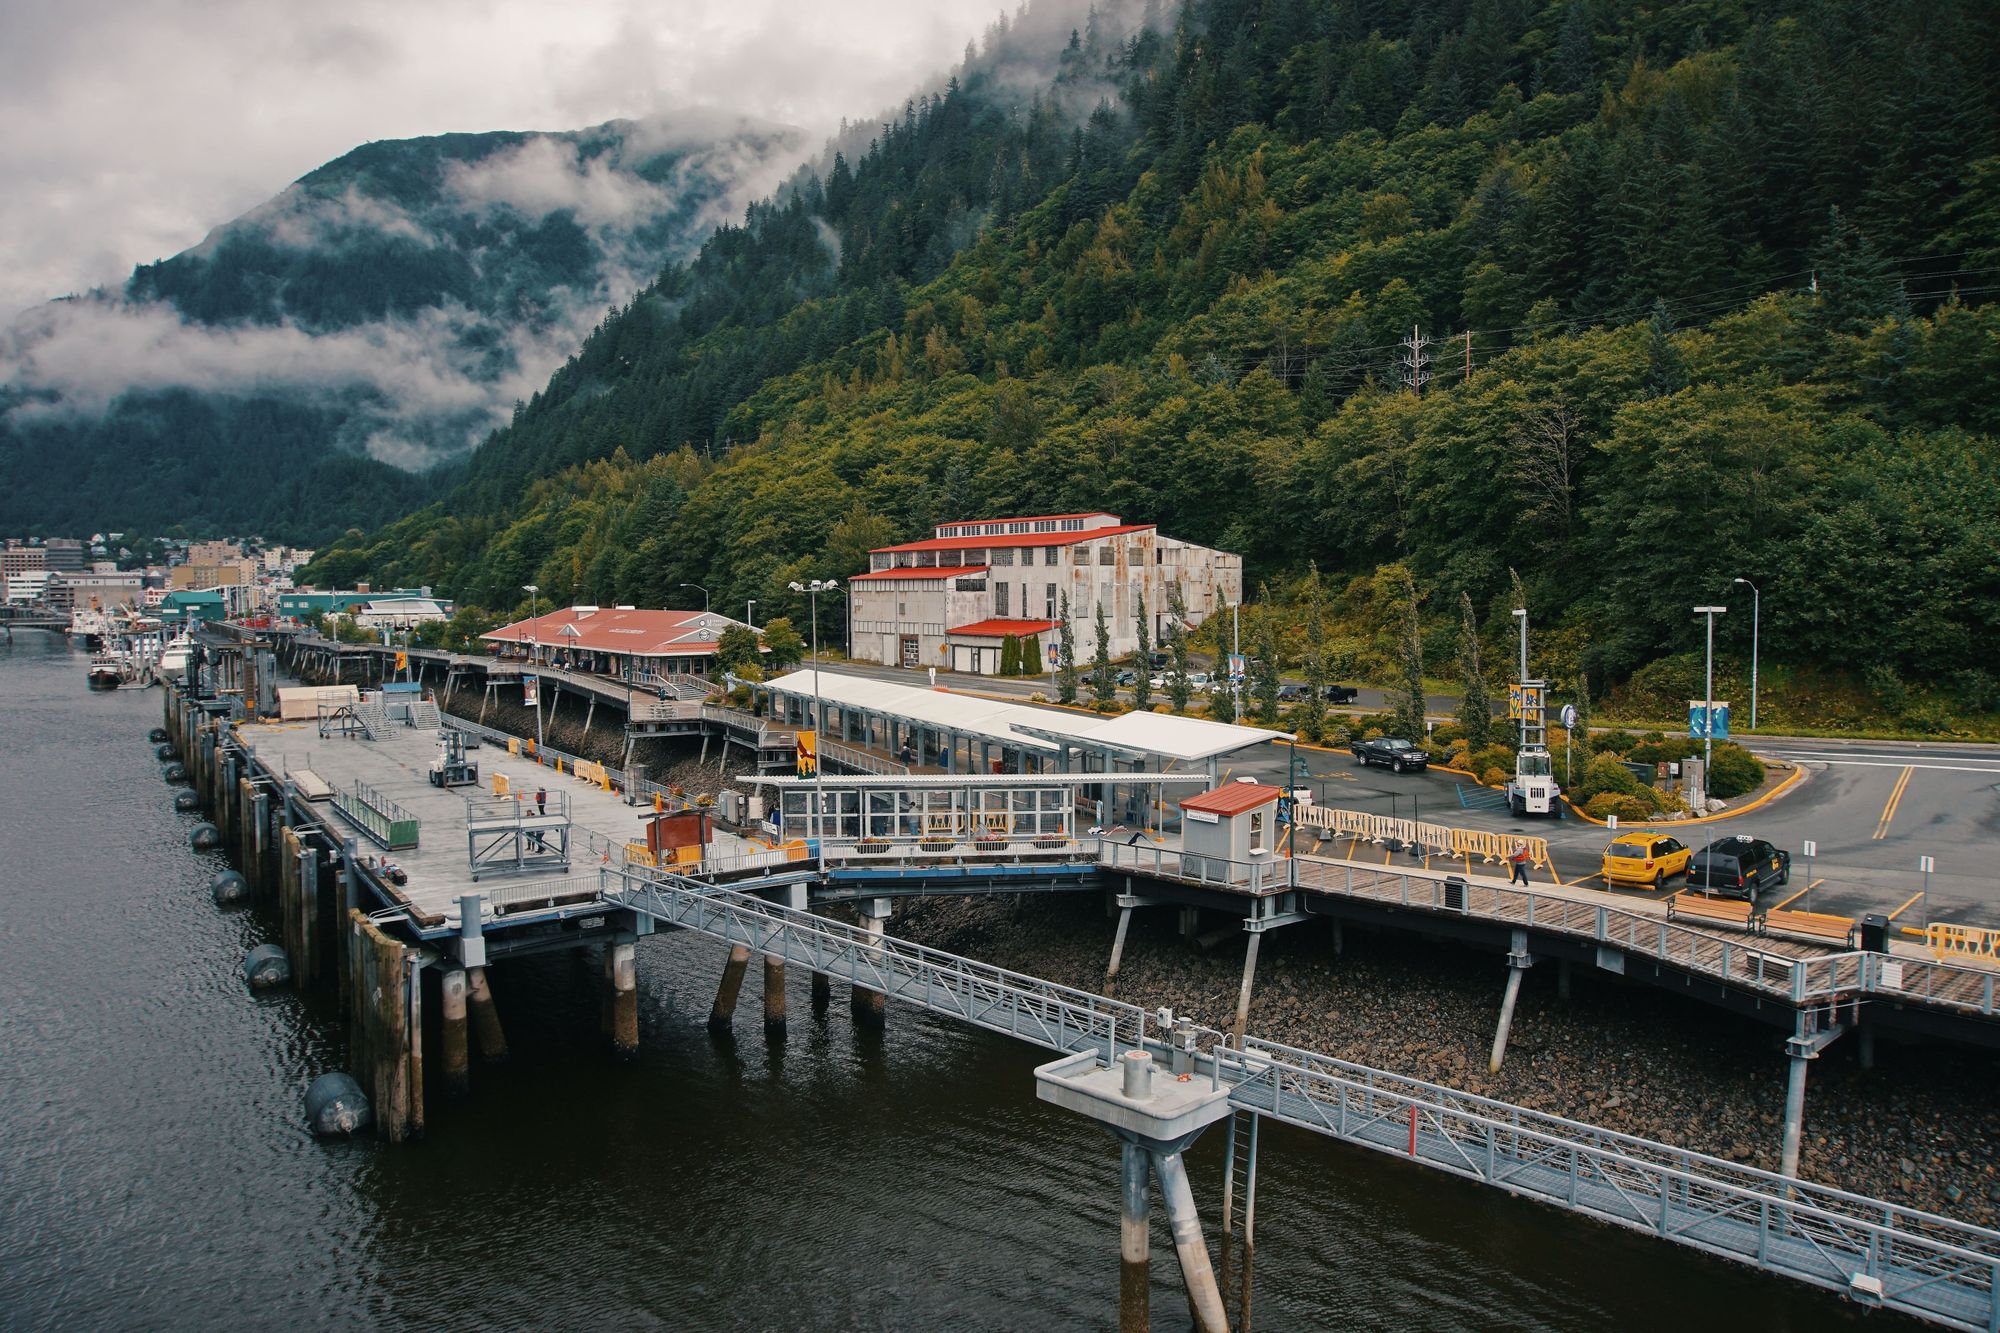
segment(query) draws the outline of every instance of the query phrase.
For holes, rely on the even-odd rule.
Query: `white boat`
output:
[[[163,648],[158,658],[157,673],[161,679],[176,683],[185,677],[194,646],[191,638],[184,632],[178,635]]]
[[[119,656],[107,654],[99,654],[92,657],[88,670],[89,689],[101,691],[115,690],[128,679],[125,659]]]

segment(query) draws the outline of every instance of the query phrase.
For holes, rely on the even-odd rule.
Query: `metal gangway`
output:
[[[1194,1074],[1230,1089],[1231,1107],[1494,1186],[1518,1195],[1955,1328],[2000,1331],[2000,1232],[1309,1052],[1252,1037],[1235,1047],[1224,1034],[1204,1028]],[[598,895],[661,926],[690,930],[847,981],[941,1015],[1062,1053],[1093,1052],[1110,1066],[1124,1050],[1145,1049],[1170,1058],[1176,1035],[1148,1029],[1151,1017],[1137,1006],[868,931],[670,872],[639,872],[601,868]],[[1254,1121],[1233,1125],[1232,1134],[1253,1131]]]
[[[535,793],[479,794],[465,797],[468,858],[472,881],[477,882],[484,875],[569,869],[572,823],[569,795],[565,792],[542,789]]]

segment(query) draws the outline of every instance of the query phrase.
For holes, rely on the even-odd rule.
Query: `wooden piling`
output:
[[[394,1144],[422,1132],[421,1096],[420,1005],[415,984],[417,972],[408,948],[373,925],[359,910],[350,910],[347,918],[350,970],[348,990],[352,1073],[370,1098],[377,1135]]]
[[[763,962],[763,1005],[764,1027],[767,1038],[782,1039],[786,1030],[785,964],[783,959],[772,955],[765,955]]]
[[[713,1032],[727,1031],[730,1027],[750,955],[746,947],[738,945],[731,948],[708,1021],[708,1027]]]

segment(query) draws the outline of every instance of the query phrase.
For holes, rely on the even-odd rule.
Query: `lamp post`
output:
[[[704,598],[704,615],[708,614],[710,601],[709,590],[702,585],[690,583],[680,583],[679,588],[692,588],[703,592]]]
[[[815,750],[813,770],[814,782],[818,784],[822,771],[822,754],[819,743],[823,735],[823,705],[820,697],[817,634],[817,596],[823,591],[832,591],[839,586],[835,579],[815,579],[805,583],[793,581],[788,584],[790,591],[807,593],[810,598],[813,706],[813,728],[815,735]],[[823,793],[816,790],[814,803],[816,836],[823,836],[823,828],[819,825],[823,814]]]
[[[1528,677],[1528,611],[1526,607],[1513,608],[1512,614],[1518,620],[1520,645],[1519,654],[1519,673],[1517,679],[1522,686],[1523,706],[1518,721],[1518,744],[1520,748],[1526,748],[1528,728],[1528,714],[1525,705],[1525,688]]]
[[[745,623],[754,630],[754,608],[756,604],[756,599],[748,599],[746,602],[746,619]]]
[[[1708,803],[1711,786],[1712,746],[1714,723],[1713,702],[1713,652],[1714,616],[1726,613],[1727,608],[1723,606],[1696,606],[1693,611],[1706,617],[1706,657],[1703,714],[1704,764],[1702,798],[1704,812]]]
[[[531,656],[537,671],[537,684],[535,708],[536,713],[537,735],[536,743],[538,754],[543,744],[543,723],[539,692],[539,629],[536,612],[538,605],[538,584],[521,585],[531,596]]]
[[[1757,731],[1758,701],[1758,661],[1761,611],[1760,606],[1761,601],[1760,590],[1750,580],[1740,577],[1733,579],[1733,583],[1751,587],[1753,594],[1753,640],[1752,685],[1750,728],[1752,732]]]
[[[1240,601],[1231,607],[1232,613],[1232,634],[1231,667],[1241,655],[1240,640]],[[1242,693],[1232,671],[1226,671],[1234,703],[1234,721],[1240,725],[1243,718],[1243,706]]]

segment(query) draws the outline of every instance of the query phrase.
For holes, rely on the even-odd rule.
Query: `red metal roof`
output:
[[[948,629],[947,634],[986,637],[1024,636],[1042,633],[1055,629],[1059,626],[1059,622],[1047,620],[991,618],[963,626]]]
[[[485,641],[541,645],[640,656],[706,655],[713,652],[722,628],[729,623],[725,617],[713,615],[711,628],[700,627],[704,613],[691,611],[602,609],[579,616],[575,608],[566,608],[505,626],[482,636]]]
[[[898,567],[850,576],[849,582],[898,578],[923,579],[941,579],[962,575],[985,572],[989,567],[985,565],[940,567]]]
[[[1085,511],[1073,513],[1029,515],[995,518],[984,518],[965,520],[953,520],[936,526],[956,526],[976,524],[982,525],[989,524],[1049,521],[1077,518],[1104,517],[1117,517],[1109,511]]]
[[[1127,524],[1080,531],[978,535],[930,539],[873,549],[870,554],[884,553],[1073,545],[1107,537],[1154,530],[1157,524]]]
[[[1234,816],[1278,800],[1283,794],[1282,789],[1256,783],[1235,782],[1181,801],[1180,808],[1210,812],[1222,816]]]

